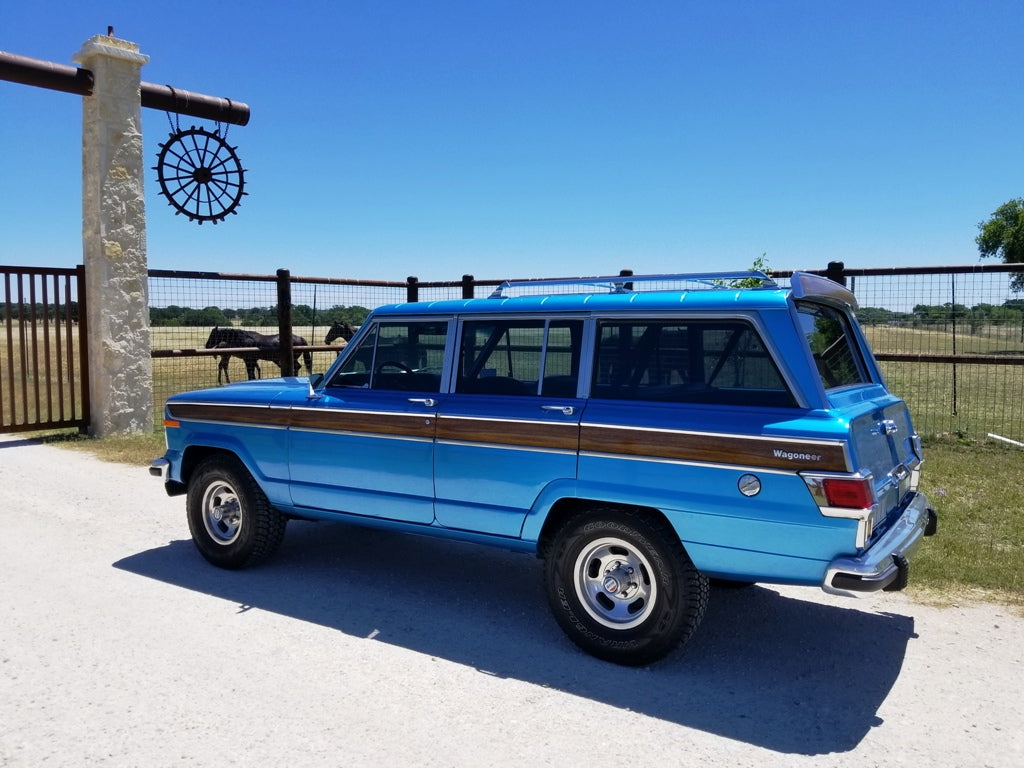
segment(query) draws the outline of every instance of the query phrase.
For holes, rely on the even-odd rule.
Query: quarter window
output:
[[[797,302],[798,316],[821,379],[826,389],[831,389],[868,383],[870,379],[852,336],[852,330],[845,315],[835,308],[809,302]]]
[[[599,398],[780,407],[793,407],[795,402],[778,368],[754,327],[743,320],[713,321],[669,321],[655,320],[635,322],[615,320],[599,322],[592,396]]]

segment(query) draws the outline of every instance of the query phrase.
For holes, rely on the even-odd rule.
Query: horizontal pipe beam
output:
[[[243,126],[248,124],[251,110],[247,104],[229,99],[210,96],[147,82],[141,82],[141,106],[220,122]]]
[[[141,106],[229,124],[247,125],[250,117],[249,105],[229,99],[209,96],[167,86],[143,82],[139,85]],[[92,71],[68,65],[59,64],[0,51],[0,80],[2,80],[85,96],[92,94],[94,83]]]
[[[2,80],[80,95],[88,95],[92,93],[94,82],[92,72],[72,66],[49,62],[0,51],[0,80]]]

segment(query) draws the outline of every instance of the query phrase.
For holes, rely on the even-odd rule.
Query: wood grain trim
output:
[[[168,406],[171,417],[178,419],[189,419],[261,426],[292,427],[330,431],[341,431],[433,439],[434,435],[434,419],[425,415],[351,410],[286,408],[221,404],[175,403]]]
[[[185,420],[189,419],[268,426],[284,427],[288,425],[288,410],[271,408],[267,406],[246,406],[230,404],[195,403],[170,403],[167,410],[174,419]]]
[[[819,441],[751,436],[740,436],[648,428],[583,424],[581,429],[580,452],[642,456],[708,463],[736,465],[791,470],[813,469],[819,471],[849,472],[849,468],[844,443],[837,441]]]
[[[568,423],[548,421],[492,419],[458,416],[442,416],[436,419],[426,415],[371,411],[291,408],[221,404],[174,403],[167,405],[172,419],[189,419],[274,427],[287,427],[429,439],[556,450],[769,468],[793,471],[803,470],[851,472],[844,442],[716,434],[667,429]]]
[[[541,421],[479,418],[451,416],[441,416],[438,421],[437,439],[490,444],[532,447],[542,449],[577,451],[579,444],[579,429],[576,422],[566,423],[551,421]]]
[[[432,439],[436,435],[433,415],[373,411],[295,408],[291,410],[291,419],[290,426],[298,428],[386,435]]]

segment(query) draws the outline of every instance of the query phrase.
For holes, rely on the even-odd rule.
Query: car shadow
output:
[[[188,539],[124,558],[113,565],[119,569],[237,603],[241,609],[261,609],[470,666],[483,672],[545,686],[623,709],[783,753],[812,755],[853,750],[880,719],[876,713],[899,675],[909,639],[915,636],[913,617],[864,611],[809,602],[784,596],[769,587],[714,588],[704,622],[681,652],[647,668],[625,668],[591,658],[566,639],[549,613],[542,585],[541,563],[534,557],[471,544],[342,525],[292,522],[279,553],[266,565],[243,571],[221,571],[202,560]]]

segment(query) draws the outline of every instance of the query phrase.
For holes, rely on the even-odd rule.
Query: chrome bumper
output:
[[[149,473],[155,477],[160,477],[165,484],[167,483],[170,469],[170,462],[164,458],[158,458],[153,460],[149,469]]]
[[[908,560],[925,536],[933,535],[937,526],[937,516],[923,494],[915,493],[900,517],[880,539],[859,557],[840,557],[830,563],[821,588],[828,593],[851,596],[883,590],[893,591],[902,589],[907,585],[909,567]]]

